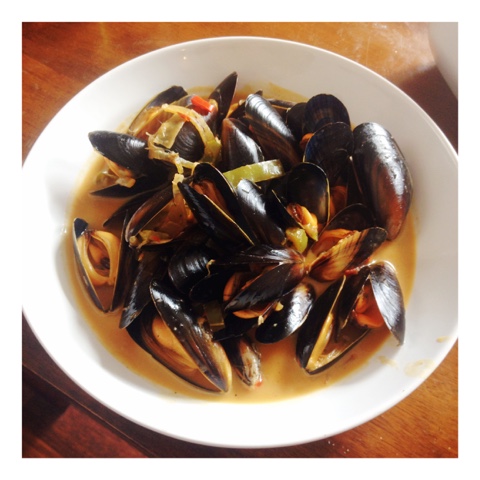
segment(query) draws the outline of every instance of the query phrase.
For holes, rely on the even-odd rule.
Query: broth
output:
[[[130,370],[158,385],[159,392],[164,388],[176,393],[194,397],[225,402],[267,402],[286,399],[326,387],[365,365],[372,360],[374,355],[386,341],[396,342],[385,327],[373,331],[359,344],[334,365],[325,371],[316,375],[310,376],[300,368],[295,359],[295,334],[275,344],[268,345],[258,344],[258,349],[261,355],[262,363],[263,384],[255,389],[250,389],[239,380],[234,373],[232,387],[229,392],[219,395],[201,391],[178,378],[137,345],[130,337],[127,331],[119,328],[120,311],[104,314],[97,309],[83,288],[74,261],[71,227],[66,229],[65,242],[67,264],[79,310],[106,349]],[[124,200],[107,199],[94,196],[88,193],[97,188],[94,184],[94,179],[103,164],[103,158],[95,154],[89,161],[88,166],[74,193],[67,225],[71,225],[75,217],[85,218],[91,227],[102,229],[102,223]],[[387,260],[394,265],[402,288],[405,304],[407,304],[413,285],[416,255],[414,212],[412,208],[400,234],[394,242],[385,242],[374,255],[374,260]]]

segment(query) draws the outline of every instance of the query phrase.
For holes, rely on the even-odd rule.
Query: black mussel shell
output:
[[[160,177],[151,175],[147,177],[142,177],[135,179],[135,183],[131,186],[126,186],[120,183],[115,183],[90,192],[91,195],[99,197],[124,199],[131,198],[133,199],[137,197],[149,196],[155,191],[170,184],[172,178],[166,168],[165,174]]]
[[[344,276],[329,286],[325,292],[317,299],[306,320],[299,330],[297,341],[296,357],[300,365],[310,374],[315,374],[324,370],[341,358],[364,338],[374,328],[368,321],[363,325],[357,321],[357,301],[366,287],[370,285],[374,296],[371,300],[380,314],[383,322],[397,340],[399,345],[403,344],[405,335],[405,310],[402,292],[394,269],[388,262],[376,262],[362,267],[356,274]],[[369,315],[368,310],[363,310],[364,314]]]
[[[250,130],[253,132],[256,140],[260,145],[264,153],[266,159],[277,159],[281,160],[284,166],[285,170],[289,170],[292,166],[298,163],[300,159],[297,142],[293,134],[278,111],[263,96],[256,94],[250,94],[245,101],[245,114],[248,121]]]
[[[404,343],[405,335],[405,308],[402,290],[395,271],[392,265],[387,262],[377,262],[369,266],[371,284],[377,305],[387,326],[400,345]]]
[[[276,247],[264,244],[262,245],[256,245],[239,252],[233,253],[216,259],[213,263],[213,269],[218,266],[238,269],[242,270],[251,266],[255,268],[269,266],[274,266],[280,264],[302,264],[305,260],[303,256],[294,249],[287,247],[280,246]]]
[[[299,144],[303,137],[303,120],[306,104],[306,102],[298,102],[286,111],[285,120],[288,126]]]
[[[322,282],[334,281],[341,277],[344,273],[351,269],[357,268],[372,255],[387,238],[387,233],[384,229],[377,227],[371,227],[360,231],[356,230],[338,241],[339,242],[323,252],[318,252],[317,257],[311,262],[309,271],[312,278]],[[322,234],[317,243],[321,244],[322,240]],[[315,244],[311,250],[315,253]]]
[[[201,160],[205,151],[205,145],[196,127],[190,122],[185,122],[184,124],[178,133],[171,147],[171,150],[178,153],[181,158],[189,161],[196,162]],[[216,105],[213,107],[211,112],[199,112],[193,105],[191,99],[197,95],[189,95],[176,102],[179,105],[188,108],[195,109],[203,118],[208,127],[215,133],[216,129],[216,124],[218,117],[218,106]]]
[[[318,369],[324,366],[325,361],[321,356],[334,330],[334,313],[337,300],[346,278],[342,277],[327,288],[323,294],[318,297],[311,309],[306,319],[298,332],[296,347],[296,357],[297,361],[301,367],[311,374],[316,373]],[[320,346],[317,349],[319,353],[315,351],[316,344]]]
[[[282,308],[273,310],[261,324],[255,329],[255,339],[261,343],[274,343],[280,341],[294,333],[304,322],[315,300],[315,293],[314,289],[310,284],[304,283],[300,283],[288,294],[282,297],[280,301]]]
[[[188,95],[188,92],[183,87],[174,85],[159,93],[146,104],[140,111],[131,123],[127,131],[128,134],[147,140],[147,133],[153,134],[157,131],[161,124],[161,119],[158,118],[157,112],[162,105],[172,103]]]
[[[151,197],[158,191],[163,187],[159,187],[152,190],[145,191],[138,194],[126,200],[103,222],[103,226],[105,227],[116,224],[119,222],[123,222],[125,218],[130,219],[131,214],[137,210],[143,203]]]
[[[219,131],[223,121],[226,118],[232,103],[236,90],[238,78],[237,72],[232,72],[213,90],[208,98],[216,101],[218,108],[217,118],[214,124],[213,132],[216,133]]]
[[[315,215],[319,224],[324,225],[328,222],[330,211],[330,193],[329,182],[325,172],[321,167],[312,163],[303,162],[293,167],[288,174],[286,186],[286,204],[295,203],[307,208],[307,210]]]
[[[133,186],[126,186],[119,183],[114,183],[91,192],[93,195],[106,197],[123,198],[138,195],[157,188],[162,185],[168,184],[173,179],[173,173],[172,166],[149,158],[147,142],[131,135],[127,134],[109,131],[94,131],[89,133],[89,138],[92,145],[97,152],[109,160],[128,170],[130,173],[131,177],[135,179]]]
[[[218,392],[225,392],[230,389],[232,380],[231,366],[224,350],[220,343],[214,340],[208,322],[202,320],[189,302],[182,296],[169,287],[166,282],[154,278],[149,285],[152,298],[160,318],[165,325],[182,346],[191,362],[198,367],[193,370],[189,368],[182,370],[184,362],[180,362],[180,367],[172,365],[165,357],[161,361],[187,381],[209,391]]]
[[[134,237],[144,228],[172,201],[173,195],[172,185],[167,185],[167,186],[159,190],[148,198],[135,210],[130,219],[126,229],[126,233],[125,233],[127,241]]]
[[[128,243],[125,238],[125,234],[130,216],[130,211],[126,211],[120,235],[120,251],[119,256],[120,258],[117,279],[113,294],[111,306],[111,310],[114,311],[121,307],[124,303],[131,286],[131,282],[137,263],[137,258],[134,251],[130,248]]]
[[[260,147],[252,137],[246,125],[240,120],[233,118],[225,118],[222,124],[221,136],[222,148],[221,153],[222,157],[221,170],[226,171],[232,170],[241,166],[257,163],[264,161],[264,156]]]
[[[96,287],[92,282],[89,274],[83,263],[79,247],[79,242],[81,238],[91,235],[95,232],[83,218],[75,218],[72,225],[74,258],[76,263],[79,274],[87,292],[97,308],[104,312],[109,312],[118,308],[121,304],[125,296],[128,285],[125,281],[125,278],[130,278],[133,262],[132,253],[124,241],[119,238],[118,264],[118,269],[115,275],[115,283],[101,294],[102,287]]]
[[[355,146],[353,156],[353,164],[360,189],[364,196],[366,204],[373,212],[377,225],[387,230],[389,240],[396,238],[402,227],[411,204],[413,192],[412,179],[404,157],[392,135],[381,125],[374,123],[365,123],[359,125],[353,130]]]
[[[353,134],[350,125],[343,122],[335,122],[326,124],[322,127],[315,131],[306,144],[303,159],[304,161],[313,163],[321,167],[325,172],[331,184],[336,184],[339,179],[346,177],[348,164],[353,151],[354,145]]]
[[[325,230],[345,229],[352,230],[363,230],[375,226],[375,222],[371,212],[364,204],[356,203],[347,206],[335,215],[326,226]]]
[[[303,262],[294,262],[290,263],[282,263],[266,269],[260,274],[250,283],[239,291],[225,306],[225,311],[230,312],[242,311],[247,309],[254,310],[279,299],[290,292],[304,277],[306,273],[306,268]]]
[[[201,304],[205,304],[214,301],[221,302],[223,298],[224,288],[231,276],[231,272],[228,270],[219,270],[221,271],[212,272],[195,283],[189,290],[189,298],[194,302]]]
[[[347,109],[340,99],[333,95],[329,94],[319,94],[312,97],[307,101],[304,112],[303,125],[303,134],[314,133],[328,123],[341,122],[350,125],[350,117]]]
[[[152,302],[149,286],[151,281],[154,277],[163,277],[167,269],[167,265],[163,258],[158,251],[144,251],[139,257],[133,277],[133,281],[126,296],[120,320],[119,327],[124,328],[128,327],[141,313],[146,306]]]
[[[269,213],[267,196],[263,193],[261,188],[253,182],[247,179],[243,179],[237,184],[236,191],[238,201],[244,217],[254,233],[260,244],[283,245],[285,242],[285,232],[276,222]]]
[[[345,287],[346,277],[342,277],[331,285],[327,289],[316,301],[303,325],[299,328],[296,349],[296,358],[299,364],[308,374],[313,375],[320,373],[334,364],[362,340],[369,331],[369,329],[361,327],[353,323],[347,327],[343,328],[341,336],[337,333],[340,327],[338,320],[337,310],[342,301],[342,297]]]
[[[221,341],[227,355],[234,371],[243,383],[249,387],[259,387],[263,381],[261,366],[261,357],[255,346],[248,336],[244,335],[243,336],[227,338]]]
[[[189,244],[179,248],[172,256],[168,263],[168,274],[174,286],[183,294],[188,295],[195,284],[209,275],[209,264],[217,255],[215,251],[204,245]]]
[[[257,318],[239,318],[231,313],[227,313],[224,318],[224,323],[223,327],[215,331],[213,335],[213,338],[218,341],[223,341],[227,339],[244,336],[248,332],[254,328],[257,324]]]
[[[208,163],[200,163],[195,168],[190,184],[186,182],[179,183],[178,186],[183,196],[198,224],[214,242],[216,242],[219,248],[235,251],[239,248],[244,248],[254,244],[254,235],[243,215],[237,197],[230,184],[217,168]]]

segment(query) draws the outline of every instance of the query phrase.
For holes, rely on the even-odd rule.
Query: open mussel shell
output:
[[[342,277],[328,287],[326,291],[317,299],[304,323],[298,331],[296,350],[296,358],[300,366],[310,375],[317,374],[334,364],[363,339],[369,330],[353,324],[349,332],[345,327],[341,336],[335,334],[339,328],[337,314],[338,306],[341,302],[341,295],[347,278]]]
[[[343,288],[341,300],[338,306],[337,317],[338,330],[336,339],[341,333],[343,328],[350,322],[362,323],[358,316],[359,311],[364,312],[373,319],[364,323],[368,326],[378,325],[380,320],[380,324],[386,326],[400,345],[404,343],[405,333],[405,308],[402,290],[394,268],[390,263],[382,261],[372,263],[361,268],[356,274],[347,277]],[[372,297],[368,296],[371,288]],[[361,299],[363,307],[359,307]]]
[[[184,297],[168,286],[167,282],[154,278],[150,284],[150,292],[157,311],[156,315],[146,323],[142,325],[144,331],[142,337],[148,351],[164,365],[186,381],[202,389],[214,392],[226,392],[230,389],[232,380],[232,369],[226,353],[220,343],[213,340],[213,335],[207,321],[201,317]]]
[[[168,185],[145,199],[145,201],[135,210],[130,219],[125,232],[126,240],[132,244],[133,240],[144,227],[163,211],[171,201],[173,197],[172,185]]]
[[[328,222],[330,214],[330,194],[329,181],[325,171],[317,165],[307,162],[302,162],[294,167],[288,174],[286,186],[286,203],[293,203],[306,207],[309,212],[315,215],[319,224],[324,225]]]
[[[178,239],[191,227],[195,224],[195,220],[191,216],[183,196],[178,189],[174,189],[173,185],[170,184],[165,187],[157,191],[149,197],[134,211],[126,228],[125,236],[131,247],[142,249],[149,247],[164,246]]]
[[[322,250],[322,246],[325,242],[324,237],[334,230],[324,229],[318,241],[312,246],[311,250],[316,256],[313,261],[309,264],[309,273],[312,278],[321,282],[326,282],[338,280],[347,271],[358,267],[365,261],[383,244],[387,237],[387,233],[383,228],[377,227],[370,227],[363,230],[352,230],[342,237],[326,250]]]
[[[207,112],[193,103],[197,95],[186,95],[175,102],[176,105],[183,106],[196,111],[204,120],[214,135],[219,132],[222,122],[228,113],[236,90],[238,75],[236,72],[232,72],[217,85],[210,94],[208,98],[210,106]],[[181,158],[194,162],[201,160],[204,155],[206,146],[203,141],[202,137],[194,125],[190,122],[185,122],[178,132],[170,148],[173,151],[178,153]]]
[[[231,106],[236,90],[238,79],[238,72],[233,72],[226,76],[214,89],[209,95],[209,99],[216,101],[218,110],[215,122],[212,126],[215,134],[219,131],[223,121],[227,116]]]
[[[405,308],[402,290],[394,268],[389,262],[377,262],[368,266],[370,274],[370,280],[376,303],[385,323],[390,331],[397,340],[400,345],[404,343],[405,335]]]
[[[120,234],[120,244],[119,263],[117,279],[115,285],[112,301],[110,308],[113,312],[125,304],[125,300],[131,287],[131,280],[137,264],[137,258],[134,251],[130,248],[128,243],[125,238],[125,233],[130,216],[130,212],[127,211],[124,218],[122,228]]]
[[[124,242],[113,233],[94,229],[82,218],[75,218],[73,222],[73,244],[75,261],[80,275],[87,292],[97,308],[104,312],[114,311],[123,301],[126,291],[125,278],[129,278],[132,265],[132,253]]]
[[[80,239],[86,235],[88,230],[88,224],[84,219],[76,218],[73,223],[73,231],[74,251],[77,267],[83,283],[90,297],[98,309],[104,311],[108,311],[110,307],[105,307],[100,299],[96,288],[91,281],[84,264],[79,243]]]
[[[103,225],[105,227],[118,224],[118,222],[123,222],[125,218],[130,219],[131,214],[137,210],[142,204],[160,190],[164,188],[158,187],[152,190],[144,191],[138,194],[133,196],[127,200],[123,201],[119,207],[115,211],[111,213],[109,217],[104,220]]]
[[[152,302],[149,286],[152,279],[155,277],[159,278],[165,274],[167,267],[162,255],[156,250],[151,251],[145,251],[140,254],[135,266],[135,270],[132,276],[133,280],[127,293],[124,303],[119,324],[119,328],[126,328],[139,316],[147,305]]]
[[[269,259],[258,258],[258,254],[264,249],[260,247],[251,249],[246,255],[239,254],[232,259],[232,265],[240,265],[241,260],[253,267],[257,265],[257,268],[252,268],[253,278],[236,293],[234,291],[232,297],[224,307],[226,312],[238,312],[246,310],[257,310],[276,301],[293,290],[304,277],[306,273],[306,268],[303,256],[293,249],[285,248],[271,249]],[[260,272],[253,271],[264,264]],[[277,260],[273,259],[278,255]],[[263,262],[270,262],[269,264]]]
[[[248,310],[256,311],[265,307],[272,302],[276,301],[284,295],[291,291],[305,275],[305,267],[301,264],[280,264],[264,271],[255,278],[229,301],[225,307],[225,311],[230,312],[236,312]]]
[[[318,234],[328,221],[330,214],[330,191],[328,179],[324,171],[316,165],[310,163],[302,162],[293,167],[289,172],[269,183],[265,191],[267,215],[285,232],[285,236],[298,251],[303,253],[308,246],[308,238],[318,240]]]
[[[259,353],[251,339],[246,335],[225,338],[221,342],[228,357],[233,370],[244,384],[251,388],[259,387],[263,381],[261,365],[261,358]]]
[[[298,363],[310,374],[319,373],[332,365],[341,358],[363,339],[372,329],[386,326],[397,341],[399,345],[403,344],[405,335],[405,310],[403,296],[394,268],[388,262],[375,262],[361,268],[356,274],[344,276],[330,285],[316,301],[303,325],[300,327],[297,339],[296,356]],[[366,319],[359,319],[359,313],[366,315]],[[368,295],[371,288],[372,296]]]
[[[309,284],[301,282],[289,293],[279,300],[281,308],[274,309],[260,325],[255,329],[255,339],[261,343],[275,343],[286,338],[295,332],[305,321],[315,299],[315,292],[313,287]]]
[[[201,160],[205,152],[205,145],[200,134],[192,122],[185,122],[175,138],[170,150],[179,154],[180,157],[191,162],[196,162]],[[213,112],[202,114],[206,124],[211,129],[216,122],[217,108],[216,106]],[[193,108],[190,100],[192,96],[188,96],[176,103],[180,106],[184,106],[188,108]]]
[[[355,145],[353,155],[353,165],[358,182],[359,188],[364,196],[366,204],[373,212],[377,225],[387,230],[389,240],[395,239],[401,230],[412,201],[413,187],[411,175],[404,157],[392,135],[382,126],[372,122],[359,124],[353,131]]]
[[[243,215],[237,197],[230,184],[217,168],[208,163],[201,163],[196,166],[192,177],[186,182],[179,183],[178,187],[198,224],[219,248],[225,248],[232,251],[254,245],[254,235]]]
[[[215,203],[233,217],[246,232],[249,232],[246,221],[243,216],[236,194],[232,186],[220,170],[211,164],[206,162],[197,164],[193,172],[191,179],[191,184],[193,188],[210,198]]]

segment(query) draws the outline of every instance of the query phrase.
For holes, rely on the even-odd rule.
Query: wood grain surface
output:
[[[38,136],[57,112],[83,88],[107,71],[141,54],[176,43],[208,37],[237,35],[262,36],[292,40],[323,48],[347,57],[375,71],[395,84],[417,102],[441,128],[454,147],[458,148],[458,103],[437,68],[428,41],[428,26],[424,23],[253,23],[24,23],[22,51],[23,86],[22,106],[23,124],[22,137],[24,162]],[[106,408],[75,385],[53,362],[32,333],[27,321],[23,318],[23,444],[22,453],[24,458],[132,458],[143,457],[184,458],[458,458],[458,344],[454,347],[440,366],[416,391],[390,410],[369,422],[354,429],[327,439],[296,446],[268,449],[244,449],[208,447],[172,439],[138,426]]]

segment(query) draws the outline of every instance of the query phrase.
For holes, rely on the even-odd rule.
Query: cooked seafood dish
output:
[[[187,384],[209,393],[226,394],[237,381],[251,393],[262,388],[266,346],[291,341],[295,350],[290,360],[304,376],[312,377],[328,370],[363,344],[372,332],[383,328],[401,349],[406,332],[405,295],[394,263],[376,254],[387,245],[395,245],[405,228],[412,204],[413,186],[407,163],[392,134],[376,122],[367,122],[352,126],[347,107],[333,95],[322,92],[302,102],[268,97],[261,91],[240,95],[237,91],[238,73],[232,72],[207,96],[187,92],[183,87],[173,85],[148,102],[122,131],[92,131],[88,135],[93,150],[102,162],[89,195],[116,208],[94,226],[87,208],[72,220],[72,249],[80,282],[101,317],[118,319],[116,327],[128,333],[131,342]]]

